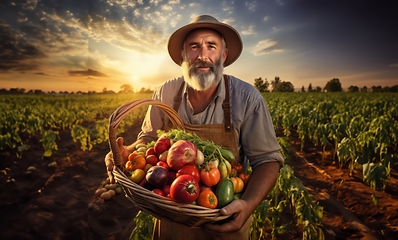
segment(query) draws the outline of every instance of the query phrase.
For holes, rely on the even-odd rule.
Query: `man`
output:
[[[189,228],[166,220],[157,221],[154,235],[154,239],[240,239],[249,239],[249,228],[252,220],[251,215],[256,208],[267,195],[275,184],[279,171],[279,167],[283,160],[268,109],[262,96],[253,86],[241,80],[229,75],[223,75],[223,68],[234,62],[242,52],[242,43],[239,33],[229,25],[221,23],[213,17],[207,15],[203,15],[196,18],[189,24],[180,28],[171,35],[168,45],[168,50],[172,60],[182,68],[183,76],[168,81],[154,92],[153,98],[174,107],[183,121],[188,124],[211,126],[221,130],[221,140],[225,140],[237,157],[244,165],[249,160],[253,170],[250,180],[241,199],[235,200],[220,210],[222,215],[232,215],[227,220],[220,223],[207,224],[200,228]],[[141,142],[149,142],[156,139],[156,129],[165,129],[165,116],[158,108],[150,106],[142,126],[137,142],[127,147],[123,146],[123,138],[117,140],[122,155],[125,160],[129,152],[133,150],[136,143]],[[111,172],[113,168],[111,152],[105,159],[110,178],[113,179]]]

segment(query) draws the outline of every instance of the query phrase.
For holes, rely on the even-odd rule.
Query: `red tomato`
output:
[[[176,178],[176,172],[172,171],[169,171],[168,184],[171,184]]]
[[[146,159],[146,163],[148,163],[152,165],[157,165],[155,164],[159,161],[157,157],[158,156],[156,156],[152,154],[151,155],[147,155],[145,159]]]
[[[166,197],[168,195],[170,194],[170,186],[171,185],[167,184],[161,189]]]
[[[150,147],[150,149],[149,147],[145,153],[145,157],[149,156],[150,155],[156,155],[156,152],[154,151],[154,147]]]
[[[156,163],[156,166],[160,166],[165,168],[165,169],[169,170],[169,167],[166,162],[160,161]]]
[[[157,194],[161,196],[165,196],[164,192],[160,189],[153,189],[152,192],[155,192],[153,193]]]
[[[200,174],[200,178],[202,183],[206,186],[211,187],[216,185],[220,180],[221,176],[220,172],[217,167],[216,167],[212,165],[207,165],[201,170]]]
[[[195,165],[185,165],[177,171],[176,176],[176,177],[187,174],[192,176],[196,178],[195,179],[199,182],[200,182],[200,175],[199,171]]]
[[[243,180],[245,186],[247,185],[250,178],[250,174],[240,173],[238,177]]]
[[[172,140],[171,140],[167,137],[163,135],[159,137],[157,141],[164,142],[166,144],[167,148],[170,148],[172,144]]]
[[[157,141],[154,146],[154,149],[155,153],[159,155],[160,154],[167,150],[168,150],[169,147],[167,146],[165,142],[159,141]]]
[[[231,168],[236,170],[236,175],[237,175],[243,172],[243,166],[240,162],[236,161],[235,161],[231,163],[232,166],[233,167]]]
[[[197,201],[198,205],[209,208],[214,209],[216,208],[218,204],[218,200],[214,192],[210,189],[206,189],[200,193],[197,199]]]
[[[199,185],[195,178],[193,176],[189,175],[181,175],[174,180],[170,187],[170,192],[171,198],[178,202],[187,203],[192,203],[198,198],[200,190]]]

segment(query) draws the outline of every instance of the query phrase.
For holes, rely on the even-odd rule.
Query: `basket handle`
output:
[[[134,110],[138,108],[143,106],[150,105],[155,106],[162,110],[167,116],[174,127],[178,128],[185,129],[184,124],[178,115],[178,114],[174,109],[170,107],[166,104],[157,100],[151,99],[139,99],[132,101],[125,104],[116,109],[112,114],[109,119],[109,143],[111,150],[113,154],[113,158],[116,166],[123,168],[123,161],[116,141],[116,137],[117,129],[119,125],[125,116]]]

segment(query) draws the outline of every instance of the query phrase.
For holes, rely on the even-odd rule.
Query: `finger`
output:
[[[232,201],[231,203],[224,207],[220,209],[221,216],[222,215],[226,216],[234,214],[239,209],[238,206],[240,206],[239,201]]]
[[[116,141],[117,141],[117,146],[118,144],[119,148],[123,147],[124,139],[123,137],[118,137]]]
[[[109,182],[112,184],[115,183],[114,177],[112,171],[108,171],[107,173],[108,173]]]

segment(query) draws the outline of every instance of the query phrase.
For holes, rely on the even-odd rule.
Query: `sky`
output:
[[[243,52],[237,61],[225,68],[225,72],[252,84],[257,77],[270,82],[277,76],[283,81],[290,81],[297,90],[310,85],[323,88],[330,79],[338,78],[345,89],[351,86],[363,87],[382,86],[393,86],[398,84],[398,5],[395,0],[237,0],[231,1],[205,0],[199,1],[179,0],[9,0],[0,2],[0,89],[21,88],[28,90],[83,92],[92,91],[101,92],[105,89],[118,92],[123,84],[130,84],[135,90],[158,87],[165,81],[182,75],[180,68],[170,58],[167,51],[168,37],[178,28],[188,23],[196,16],[205,14],[214,16],[221,22],[229,24],[239,32],[243,41]]]

